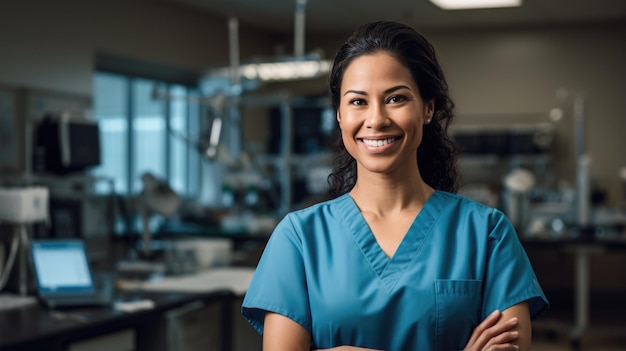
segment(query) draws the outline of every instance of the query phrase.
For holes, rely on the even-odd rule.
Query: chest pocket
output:
[[[436,296],[436,334],[437,350],[462,350],[469,339],[473,330],[480,322],[480,316],[482,296],[482,282],[479,280],[435,280]]]

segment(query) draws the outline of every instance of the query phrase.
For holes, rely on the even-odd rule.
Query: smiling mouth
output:
[[[382,139],[375,139],[377,140],[371,139],[366,139],[362,138],[361,141],[366,145],[372,147],[381,147],[392,143],[400,139],[400,137],[390,137],[392,138]]]

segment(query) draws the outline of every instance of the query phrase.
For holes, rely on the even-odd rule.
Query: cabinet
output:
[[[253,160],[257,169],[270,170],[269,178],[277,184],[276,194],[279,198],[278,214],[282,215],[295,208],[303,206],[321,196],[325,195],[327,189],[326,178],[330,171],[332,162],[331,147],[337,135],[338,129],[336,125],[335,115],[331,108],[327,97],[292,97],[286,96],[279,102],[267,105],[268,117],[268,134],[263,148],[264,152],[253,155]]]
[[[538,178],[538,183],[544,183],[551,180],[548,167],[554,139],[554,133],[552,125],[547,123],[499,125],[495,124],[482,124],[459,126],[451,129],[451,135],[462,148],[462,152],[459,159],[459,165],[464,181],[471,184],[486,184],[496,187],[500,186],[505,175],[512,170],[520,167],[528,169]]]
[[[280,180],[282,197],[283,211],[305,206],[327,193],[326,178],[330,172],[332,161],[331,146],[337,135],[335,115],[325,98],[297,100],[290,105],[290,111],[282,111],[278,118],[274,117],[272,131],[281,130],[280,138],[270,138],[270,150],[277,156],[276,160],[282,175]],[[281,139],[281,149],[271,149],[273,139]],[[281,123],[275,123],[277,119]],[[285,110],[284,106],[281,110]]]
[[[168,351],[217,351],[221,350],[222,330],[222,306],[216,305],[207,305],[199,301],[197,301],[170,311],[165,314]]]
[[[554,137],[552,125],[544,123],[503,125],[491,124],[467,125],[453,128],[451,132],[452,136],[462,149],[458,164],[463,184],[460,190],[462,194],[488,205],[502,209],[511,219],[518,230],[522,231],[529,215],[530,202],[544,198],[554,182],[554,176],[550,167],[550,162]],[[506,178],[514,184],[532,184],[528,190],[512,189],[506,185]],[[523,174],[528,183],[518,181]]]
[[[125,351],[136,351],[134,340],[135,336],[135,332],[131,329],[96,337],[73,343],[68,346],[68,351],[108,351],[112,350]]]
[[[111,238],[115,231],[115,224],[116,216],[119,212],[118,199],[115,192],[113,179],[105,177],[82,174],[78,174],[62,176],[46,174],[36,176],[31,178],[32,182],[45,186],[49,189],[50,193],[49,207],[50,223],[35,226],[33,236],[37,238],[48,237],[78,237],[84,239],[91,259],[97,261],[106,259],[109,253]]]

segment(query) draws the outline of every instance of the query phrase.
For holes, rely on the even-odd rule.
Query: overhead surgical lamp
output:
[[[306,7],[308,0],[295,0],[294,25],[294,52],[293,56],[276,57],[266,61],[251,62],[242,64],[239,62],[238,39],[238,28],[236,19],[229,19],[229,34],[231,63],[228,67],[213,69],[208,72],[208,76],[213,78],[224,77],[231,77],[231,84],[241,84],[242,80],[268,82],[278,82],[317,78],[329,74],[332,63],[330,60],[322,60],[320,56],[314,53],[305,55],[305,33]]]

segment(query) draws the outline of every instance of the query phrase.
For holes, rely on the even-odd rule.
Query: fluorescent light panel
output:
[[[315,78],[330,72],[332,62],[328,60],[296,60],[294,61],[284,61],[257,63],[247,64],[243,64],[238,67],[239,73],[242,77],[248,80],[273,81],[285,81]],[[230,67],[212,71],[215,73],[226,76],[230,76]]]
[[[274,62],[251,64],[245,64],[240,66],[240,71],[243,76],[250,80],[254,80],[259,79],[263,81],[282,81],[302,79],[313,78],[329,72],[331,64],[330,61],[318,61],[310,60],[308,61],[296,61]]]
[[[429,0],[434,4],[442,9],[447,10],[475,9],[494,8],[517,7],[521,6],[523,0]]]

